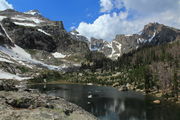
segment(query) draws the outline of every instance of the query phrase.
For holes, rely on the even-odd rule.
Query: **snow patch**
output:
[[[131,34],[128,34],[124,36],[129,37],[133,35]]]
[[[38,24],[43,22],[45,22],[41,20],[36,18],[30,18],[30,20],[31,20]]]
[[[44,22],[44,21],[34,17],[26,17],[18,15],[16,16],[11,18],[11,19],[21,21],[28,21],[33,22],[37,24]]]
[[[77,35],[73,32],[69,32],[73,35]]]
[[[4,16],[0,16],[0,21],[1,21],[6,18],[8,17]]]
[[[38,29],[38,31],[43,33],[49,36],[50,36],[52,35],[48,33],[41,29]]]
[[[118,52],[115,54],[118,58],[121,54],[121,50],[122,44],[118,43],[120,42],[114,41],[113,41],[118,49]]]
[[[22,65],[24,65],[30,68],[32,68],[31,64],[32,65],[39,65],[43,67],[47,68],[51,70],[59,70],[57,71],[63,70],[61,69],[68,67],[66,66],[59,66],[49,65],[37,60],[31,58],[31,55],[29,54],[23,49],[16,45],[14,45],[16,46],[11,48],[0,46],[0,51],[7,55],[12,59],[16,61]]]
[[[33,15],[41,14],[39,12],[32,10],[31,10],[27,12],[23,12],[26,14]]]
[[[153,36],[147,41],[151,42],[154,38],[156,34],[156,30],[153,34]]]
[[[112,51],[110,55],[108,55],[109,58],[113,58],[113,57],[116,58],[119,57],[121,55],[121,47],[123,46],[120,43],[116,41],[113,41],[111,42],[106,45],[107,47],[112,49]],[[114,47],[113,47],[114,44]],[[114,48],[114,47],[116,47]],[[116,50],[115,49],[116,48]],[[118,50],[118,51],[117,51]]]
[[[138,38],[137,42],[138,44],[142,43],[146,43],[148,41],[142,38]]]
[[[25,51],[25,50],[20,47],[16,45],[14,46],[16,47],[12,47],[12,50],[17,54],[19,55],[17,56],[24,56],[22,57],[27,58],[31,59],[31,55]]]
[[[10,19],[21,21],[26,21],[27,19],[20,17],[13,17]],[[28,19],[28,21],[29,21],[29,20]]]
[[[105,45],[109,48],[112,48],[112,44],[108,42],[109,43]]]
[[[56,52],[51,54],[56,58],[65,58],[67,56],[65,55],[64,55],[61,53]]]
[[[111,42],[109,46],[109,48],[113,48],[112,49],[111,55],[110,55],[107,57],[112,58],[115,52],[114,48],[113,47],[113,42]]]
[[[121,46],[122,46],[119,42],[115,41],[113,41],[118,49],[119,49],[119,52],[121,52]]]
[[[9,73],[5,72],[1,70],[0,71],[0,79],[13,79],[21,81],[23,80],[30,79],[30,77],[20,77],[20,76]]]
[[[11,61],[4,58],[0,58],[1,63],[2,62],[13,63],[15,63]]]
[[[36,27],[38,25],[31,23],[26,23],[14,22],[14,24],[22,26],[23,26]]]

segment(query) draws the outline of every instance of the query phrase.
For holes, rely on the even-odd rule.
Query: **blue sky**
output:
[[[99,10],[100,9],[98,0],[6,0],[13,5],[14,9],[17,9],[15,10],[23,12],[28,11],[34,9],[38,9],[41,13],[44,16],[52,20],[62,20],[64,23],[66,29],[69,30],[73,26],[79,27],[78,26],[81,21],[92,22],[98,17],[100,13]]]
[[[89,38],[93,37],[110,41],[114,39],[117,34],[132,34],[137,33],[141,31],[145,25],[151,22],[156,22],[170,26],[180,28],[180,0],[0,0],[0,10],[4,10],[9,8],[13,8],[18,11],[25,12],[31,10],[36,9],[40,11],[42,15],[52,20],[60,21],[60,20],[64,22],[65,28],[70,32],[70,28],[74,26],[80,34]]]

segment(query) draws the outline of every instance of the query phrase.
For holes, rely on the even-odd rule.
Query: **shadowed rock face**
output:
[[[47,19],[42,16],[36,11],[32,11],[24,13],[21,13],[14,10],[6,10],[1,12],[0,11],[0,16],[5,18],[1,21],[1,22],[8,35],[12,38],[13,42],[19,46],[25,49],[32,49],[43,50],[49,52],[59,52],[67,54],[78,53],[84,53],[89,52],[89,48],[86,42],[82,41],[79,41],[79,39],[75,37],[72,37],[64,28],[63,22],[61,21],[51,21]],[[7,41],[3,40],[5,41],[1,41],[1,44],[7,43]],[[0,35],[0,39],[4,39],[1,37]],[[2,31],[1,28],[0,31]]]
[[[152,41],[148,41],[146,44],[154,45],[161,44],[169,42],[176,40],[177,40],[177,39],[180,35],[180,31],[177,29],[166,26],[161,24],[155,23],[151,23],[145,26],[141,35],[142,38],[149,40],[150,40]]]
[[[4,44],[9,45],[13,46],[13,44],[8,38],[3,35],[0,35],[0,45],[6,45]],[[1,28],[0,27],[0,29],[1,29]]]
[[[105,45],[104,44],[105,41],[101,39],[91,38],[91,48],[92,50],[103,49],[101,48]]]
[[[6,35],[4,30],[3,29],[1,25],[0,28],[0,45],[4,45],[13,46],[15,45],[10,41],[12,40],[8,39],[7,35]]]

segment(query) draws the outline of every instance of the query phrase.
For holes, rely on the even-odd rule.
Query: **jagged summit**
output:
[[[41,15],[40,11],[38,10],[31,10],[27,12],[23,12],[26,14],[28,14],[36,16]]]
[[[72,30],[70,33],[74,35],[80,35],[80,33],[76,30]]]
[[[15,24],[21,26],[29,27],[33,27],[50,26],[57,26],[62,29],[64,29],[64,26],[62,21],[53,21],[46,18],[40,14],[38,10],[32,10],[28,12],[23,13],[12,9],[6,9],[8,10],[0,11],[0,21],[1,21],[6,18],[8,18]]]
[[[157,28],[159,26],[164,26],[164,25],[157,22],[153,22],[155,23],[149,23],[143,27],[145,28],[143,29],[153,28]]]
[[[180,39],[180,30],[161,24],[157,23],[150,23],[146,25],[145,25],[143,30],[138,34],[129,35],[125,35],[119,34],[121,35],[116,35],[115,39],[111,42],[104,42],[104,40],[94,39],[91,40],[92,45],[93,49],[95,45],[97,50],[105,54],[107,57],[115,59],[120,56],[133,50],[135,50],[144,46],[153,45],[158,45],[169,42],[174,41],[178,39]]]
[[[151,36],[156,33],[156,34],[160,32],[161,30],[162,32],[163,27],[168,27],[162,24],[156,23],[150,23],[146,25],[145,24],[143,31],[142,29],[142,34],[141,35],[147,38],[149,37],[147,36]]]
[[[32,10],[28,12],[24,13],[23,13],[13,10],[7,9],[9,10],[1,11],[0,14],[0,21],[3,25],[1,27],[5,29],[7,33],[15,44],[27,49],[33,49],[44,50],[50,52],[57,52],[55,51],[68,53],[71,52],[76,52],[77,50],[82,48],[82,46],[78,46],[77,44],[84,41],[80,41],[78,40],[82,37],[72,37],[64,28],[63,22],[61,21],[52,21],[40,15],[39,11],[37,10]],[[84,51],[87,51],[88,47],[87,49]]]
[[[64,29],[63,21],[52,21],[40,15],[37,10],[33,10],[26,13],[19,12],[14,10],[9,9],[4,11],[0,11],[0,64],[3,62],[7,62],[12,64],[15,66],[23,66],[28,67],[31,69],[36,69],[40,68],[54,70],[62,70],[68,67],[79,66],[80,63],[72,60],[71,59],[67,61],[66,59],[72,55],[76,55],[82,56],[90,51],[88,45],[85,41],[80,41],[80,37],[72,37],[72,35]]]
[[[88,44],[89,44],[89,40],[84,36],[83,36],[76,30],[72,30],[70,33],[70,35],[72,39],[77,39],[75,40],[86,42]]]
[[[18,12],[14,9],[5,9],[7,10],[3,10],[0,12]]]
[[[156,23],[150,23],[144,26],[143,30],[137,34],[128,35],[122,34],[116,35],[116,37],[110,42],[100,39],[95,38],[91,38],[88,43],[89,43],[90,49],[94,51],[94,50],[97,51],[104,53],[107,57],[114,59],[116,59],[122,55],[129,52],[133,50],[135,50],[144,46],[153,45],[157,45],[173,41],[179,39],[180,35],[180,30],[161,24],[154,22]],[[78,38],[80,36],[78,32],[76,31],[72,31],[71,33],[73,36]]]

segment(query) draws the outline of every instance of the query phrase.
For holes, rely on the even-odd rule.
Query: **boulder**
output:
[[[117,82],[113,84],[112,87],[118,87],[119,85],[119,83]]]
[[[160,104],[162,102],[159,100],[154,100],[153,103],[156,104]]]
[[[124,85],[122,86],[117,90],[122,91],[128,91],[128,88]]]

